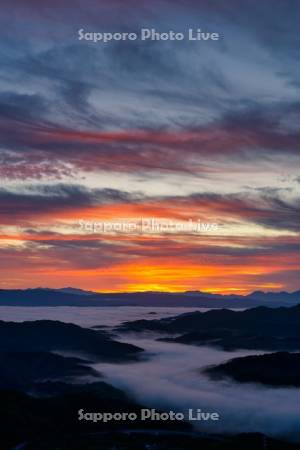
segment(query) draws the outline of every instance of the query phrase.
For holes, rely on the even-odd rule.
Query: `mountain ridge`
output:
[[[293,292],[271,292],[255,291],[244,296],[235,294],[227,295],[207,293],[200,291],[188,291],[180,293],[176,292],[131,292],[111,293],[87,291],[70,287],[54,289],[50,288],[38,287],[39,288],[21,289],[0,289],[0,306],[85,306],[89,307],[96,306],[134,306],[181,307],[236,308],[245,308],[259,306],[267,306],[271,307],[284,306],[292,306],[300,302],[300,290]]]

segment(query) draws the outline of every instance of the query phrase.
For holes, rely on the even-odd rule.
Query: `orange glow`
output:
[[[98,206],[53,212],[33,218],[29,218],[25,228],[11,227],[3,228],[3,233],[0,237],[0,245],[4,252],[0,288],[22,288],[38,286],[44,286],[56,288],[72,286],[84,289],[105,292],[126,292],[151,291],[180,292],[198,290],[205,292],[225,294],[246,294],[256,290],[279,290],[288,289],[284,281],[284,273],[290,270],[299,270],[299,261],[296,253],[291,250],[281,253],[265,254],[262,248],[272,247],[277,241],[276,237],[248,235],[232,236],[205,234],[201,235],[177,234],[166,236],[162,234],[147,235],[129,234],[112,234],[80,232],[79,220],[116,220],[120,218],[170,218],[182,220],[195,216],[212,217],[218,208],[208,202],[200,205],[162,201],[156,203],[148,201],[148,203],[118,204]],[[287,236],[278,239],[287,244],[288,249],[298,242],[298,236]],[[239,255],[239,251],[255,248],[260,249],[257,253],[251,251],[244,257]],[[32,234],[28,229],[39,230]],[[232,210],[227,215],[234,214]]]
[[[177,265],[169,261],[161,262],[157,260],[149,262],[130,263],[95,269],[73,269],[63,268],[59,269],[53,264],[52,268],[48,262],[45,267],[39,266],[40,260],[36,259],[28,262],[38,264],[35,268],[35,277],[30,279],[25,267],[22,275],[27,282],[33,284],[33,279],[39,278],[39,285],[50,285],[54,287],[59,287],[71,285],[100,292],[142,292],[147,291],[182,292],[190,290],[199,290],[206,292],[225,294],[245,294],[258,289],[273,289],[282,287],[280,283],[274,284],[250,280],[244,270],[237,266],[203,265],[191,264],[186,260],[181,259]],[[273,270],[261,267],[260,274],[271,272]],[[255,268],[248,268],[246,272],[253,272]]]

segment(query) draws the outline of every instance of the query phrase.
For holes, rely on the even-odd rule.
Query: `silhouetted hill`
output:
[[[0,389],[19,389],[23,390],[30,389],[36,383],[43,382],[47,380],[60,380],[66,378],[76,378],[85,376],[94,377],[100,377],[97,373],[87,365],[88,361],[77,358],[65,357],[55,354],[44,352],[6,352],[0,354],[0,364],[1,368],[0,375]]]
[[[242,349],[285,350],[300,350],[300,305],[290,308],[272,308],[260,307],[243,311],[235,311],[223,309],[207,311],[203,313],[199,312],[193,312],[170,318],[158,320],[141,320],[130,322],[126,322],[117,328],[123,331],[132,331],[136,332],[149,331],[154,331],[171,334],[182,334],[173,338],[164,338],[165,341],[197,345],[210,345],[220,347],[227,350]]]
[[[256,382],[274,386],[289,386],[300,387],[300,354],[296,353],[279,352],[276,353],[235,358],[223,364],[206,369],[205,372],[215,379],[226,377],[230,377],[239,382]]]
[[[105,332],[82,328],[79,326],[56,321],[40,320],[41,321],[23,322],[21,323],[0,321],[0,352],[53,352],[58,351],[73,354],[84,355],[95,360],[116,361],[135,360],[143,350],[133,345],[114,341]]]

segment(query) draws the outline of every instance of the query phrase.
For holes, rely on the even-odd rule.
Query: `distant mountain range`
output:
[[[259,306],[263,305],[271,307],[284,306],[292,306],[300,302],[300,290],[292,293],[284,292],[268,292],[256,291],[246,296],[212,294],[199,291],[191,291],[180,293],[152,292],[118,293],[99,293],[69,287],[61,289],[39,288],[20,290],[0,290],[0,306],[84,306],[88,307],[97,306],[138,306],[161,307],[186,307],[231,308],[243,308]]]

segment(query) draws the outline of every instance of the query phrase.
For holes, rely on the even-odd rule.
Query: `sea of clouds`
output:
[[[102,363],[95,366],[107,379],[107,381],[115,386],[123,389],[141,403],[149,407],[186,412],[190,408],[219,413],[221,417],[219,421],[192,422],[199,430],[213,432],[263,432],[270,435],[300,439],[300,388],[275,388],[254,384],[240,384],[229,380],[215,381],[208,378],[202,371],[205,367],[225,362],[232,358],[252,354],[263,353],[242,351],[228,352],[209,347],[199,347],[180,344],[160,342],[155,339],[159,336],[148,334],[142,335],[124,334],[119,336],[119,340],[137,345],[145,349],[145,353],[142,362],[120,364]],[[0,307],[0,319],[10,321],[38,320],[43,319],[71,322],[87,327],[101,325],[111,328],[125,321],[131,320],[169,317],[193,310],[189,308],[158,308],[155,315],[149,314],[154,312],[153,308],[135,307],[111,307],[89,308],[63,307]]]

